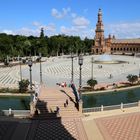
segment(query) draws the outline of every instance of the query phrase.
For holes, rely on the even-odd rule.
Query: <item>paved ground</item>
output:
[[[96,119],[97,126],[98,126],[105,140],[139,140],[140,138],[140,113],[137,113],[133,114],[129,114],[118,116],[108,117],[104,118]]]
[[[140,107],[133,107],[131,108],[127,108],[123,110],[123,111],[119,109],[110,111],[97,112],[86,114],[86,116],[87,117],[83,118],[83,123],[89,140],[139,140],[140,138],[140,121],[139,123],[140,117]]]
[[[90,115],[83,118],[82,117],[83,124],[81,123],[81,119],[79,118],[60,118],[56,119],[38,120],[21,120],[9,118],[1,118],[0,116],[0,140],[47,140],[57,139],[60,140],[64,139],[77,140],[86,140],[88,135],[88,140],[139,140],[140,138],[140,107],[134,107],[132,108],[127,108],[123,111],[118,109],[119,110],[107,111],[90,113]],[[86,135],[85,133],[84,129],[86,130]]]
[[[120,64],[102,64],[102,68],[98,68],[99,64],[93,64],[93,77],[97,79],[99,83],[111,83],[124,80],[127,80],[126,77],[129,74],[139,74],[140,65],[140,58],[138,58],[131,56],[127,56],[113,55],[110,57],[114,60],[121,60],[129,62],[129,65],[128,63]],[[51,86],[52,87],[56,85],[56,83],[65,81],[70,84],[71,78],[71,58],[61,57],[51,57],[53,58],[49,58],[46,60],[47,61],[42,63],[43,81],[47,86]],[[18,66],[13,66],[15,67],[5,68],[0,68],[0,85],[5,87],[14,86],[18,86],[18,82],[20,79],[20,67]],[[91,57],[93,56],[84,56],[84,60],[82,68],[82,84],[85,85],[87,80],[92,77],[91,76]],[[32,70],[33,81],[40,82],[40,64],[34,64],[33,63]],[[74,58],[74,81],[77,86],[79,83],[79,72],[78,57]],[[22,76],[29,79],[29,67],[27,66],[22,66]],[[96,60],[100,59],[101,56],[96,55],[94,58]],[[108,78],[111,73],[113,77],[110,79]]]

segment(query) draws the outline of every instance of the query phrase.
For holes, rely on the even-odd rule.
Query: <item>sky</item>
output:
[[[61,34],[79,36],[82,38],[89,37],[87,38],[93,39],[95,35],[95,31],[97,20],[97,14],[100,7],[102,9],[104,29],[105,31],[105,36],[106,38],[109,34],[114,35],[118,38],[140,38],[140,12],[139,8],[140,4],[140,0],[0,0],[0,33],[4,33],[16,35],[17,34],[29,36],[30,35],[39,36],[40,32],[40,28],[43,27],[44,29],[45,35],[49,36]]]

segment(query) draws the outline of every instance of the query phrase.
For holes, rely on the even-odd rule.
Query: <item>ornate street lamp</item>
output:
[[[29,58],[28,63],[30,74],[30,90],[32,90],[32,68],[31,70],[32,64],[32,60],[30,59]]]
[[[139,79],[140,77],[140,63],[139,65]]]
[[[93,79],[93,68],[94,58],[92,56],[91,61],[92,65],[91,72],[91,79]]]
[[[80,68],[79,67],[80,72],[79,79],[79,90],[80,100],[81,98],[81,94],[82,80],[82,76],[81,72],[82,68],[81,66],[83,65],[83,57],[80,53],[79,57],[79,61],[78,61]]]
[[[20,67],[20,79],[22,82],[22,74],[21,63],[22,59],[18,58]]]
[[[40,66],[40,85],[42,82],[42,70],[41,59],[42,57],[40,52],[39,54]]]
[[[71,70],[71,82],[73,82],[73,73],[74,75],[73,70],[73,60],[74,56],[72,51],[71,53],[71,57],[72,63],[71,67],[72,65]]]

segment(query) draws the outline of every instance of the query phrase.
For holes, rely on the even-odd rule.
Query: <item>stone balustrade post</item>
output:
[[[101,111],[103,111],[103,105],[101,105]]]
[[[30,114],[32,117],[35,113],[35,106],[34,102],[30,102]]]
[[[123,110],[123,103],[121,103],[121,107],[120,105],[121,110]]]
[[[140,107],[140,99],[138,102],[138,107]]]

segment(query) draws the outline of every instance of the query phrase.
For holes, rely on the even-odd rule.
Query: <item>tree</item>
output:
[[[19,82],[19,91],[22,92],[26,92],[28,89],[29,84],[29,80],[27,78],[26,80],[24,79],[20,81]]]
[[[97,80],[91,79],[90,78],[87,82],[88,85],[92,87],[91,88],[95,89],[94,88],[94,86],[98,83]]]
[[[132,84],[137,81],[138,81],[138,76],[136,75],[129,74],[127,77],[128,81],[132,83]]]

